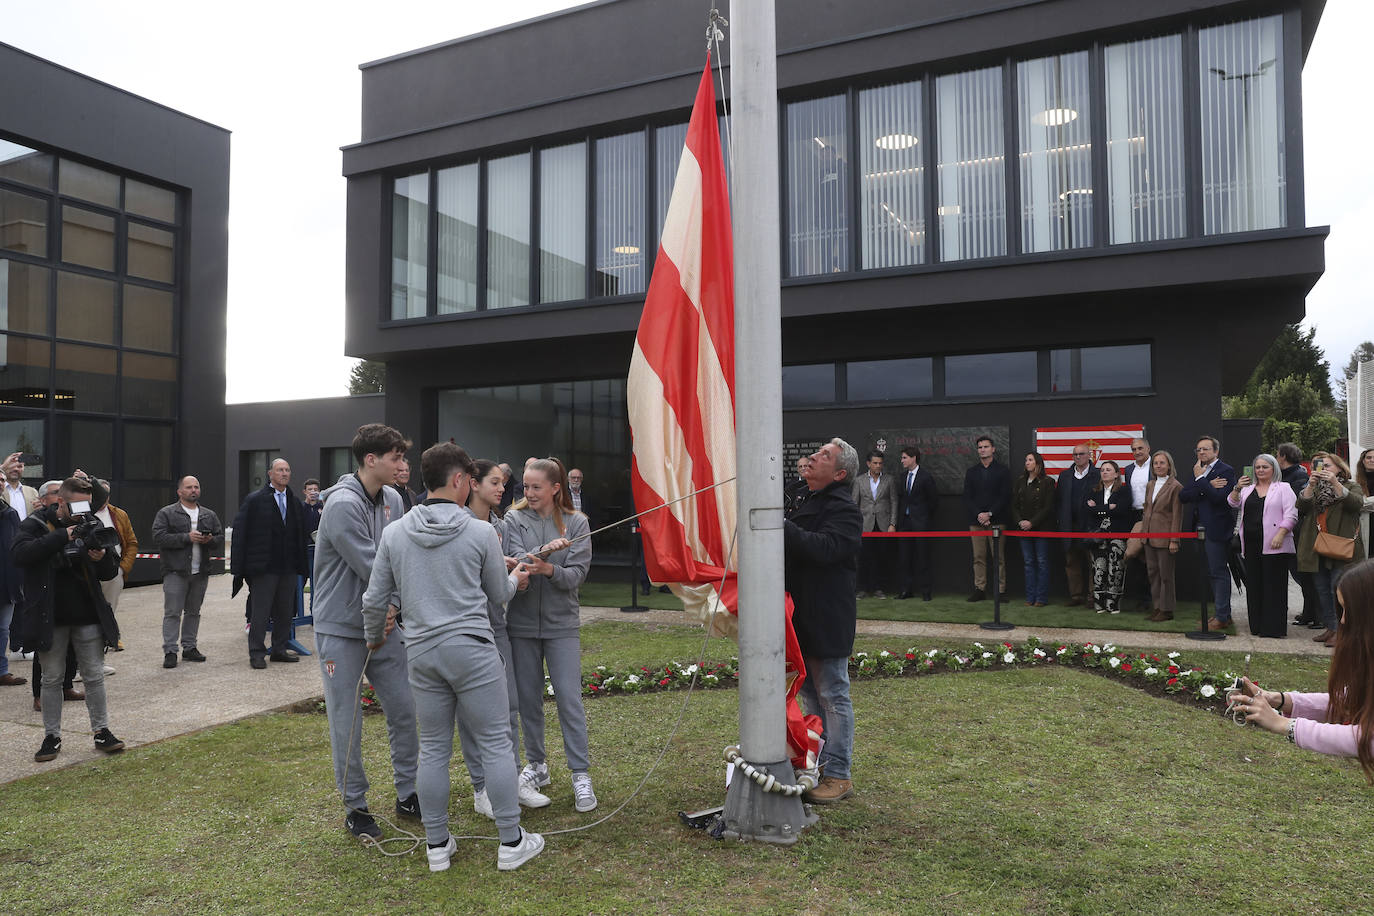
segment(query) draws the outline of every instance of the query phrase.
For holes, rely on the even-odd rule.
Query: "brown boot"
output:
[[[1324,629],[1319,635],[1312,637],[1312,641],[1317,642],[1324,643],[1333,638],[1335,634],[1331,629]]]
[[[1171,612],[1166,612],[1157,608],[1152,615],[1148,618],[1149,621],[1154,622],[1162,622],[1174,619],[1174,614]]]
[[[853,789],[851,780],[825,776],[816,788],[803,793],[804,800],[814,804],[830,804],[835,803],[852,795]]]

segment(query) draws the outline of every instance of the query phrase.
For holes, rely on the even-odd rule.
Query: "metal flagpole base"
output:
[[[780,845],[794,845],[799,838],[801,831],[820,820],[798,796],[789,796],[773,791],[766,791],[737,767],[728,790],[723,816],[723,838],[760,841]],[[774,763],[752,765],[755,769],[789,785],[796,783],[796,774],[789,760]]]
[[[987,630],[1001,631],[1014,629],[1015,625],[1007,622],[995,621],[984,622],[979,624],[980,628]]]
[[[1223,640],[1227,638],[1227,634],[1223,632],[1206,630],[1200,631],[1190,631],[1185,633],[1185,637],[1193,640],[1214,641]]]
[[[646,612],[652,609],[648,607],[636,604],[631,606],[623,606],[619,609],[621,612],[630,613]]]

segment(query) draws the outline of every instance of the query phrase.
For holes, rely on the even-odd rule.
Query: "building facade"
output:
[[[219,128],[0,43],[0,262],[0,452],[22,451],[41,457],[25,469],[26,483],[66,477],[76,466],[112,482],[113,501],[127,511],[141,540],[148,538],[156,509],[176,499],[174,479],[189,472],[201,478],[207,502],[217,502],[224,477],[225,363],[229,133]],[[156,563],[140,562],[135,577],[157,577]]]
[[[1323,3],[1055,0],[1013,3],[889,0],[852,4],[794,0],[778,13],[784,436],[794,453],[837,434],[863,448],[919,441],[946,464],[940,525],[963,526],[957,495],[977,432],[992,432],[1002,458],[1018,469],[1039,428],[1144,426],[1155,447],[1169,448],[1186,472],[1197,435],[1221,433],[1221,394],[1240,388],[1282,324],[1303,318],[1305,295],[1322,273],[1325,230],[1304,223],[1301,73]],[[702,63],[703,10],[662,0],[609,0],[363,65],[362,139],[342,151],[348,186],[347,353],[387,362],[387,419],[422,443],[453,438],[479,455],[511,461],[551,453],[583,468],[609,519],[629,512],[629,433],[625,420],[625,373]],[[946,588],[966,584],[966,543],[944,544]],[[616,556],[629,542],[607,535],[597,556]]]

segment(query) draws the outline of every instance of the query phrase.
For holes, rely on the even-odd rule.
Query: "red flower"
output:
[[[1179,670],[1178,666],[1174,665],[1169,665],[1167,670],[1169,674],[1174,675],[1178,674]]]
[[[1132,670],[1132,666],[1130,662],[1126,662],[1121,665],[1121,671],[1128,671]]]
[[[596,684],[592,684],[588,686],[592,692],[596,692],[600,689],[599,688]]]
[[[666,686],[670,683],[670,679],[666,677],[659,681],[659,686]]]
[[[1174,677],[1170,677],[1166,682],[1166,684],[1171,686],[1178,683],[1178,678]]]
[[[907,660],[915,660],[915,655],[909,652],[904,655]]]

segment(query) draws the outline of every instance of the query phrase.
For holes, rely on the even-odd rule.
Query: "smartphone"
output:
[[[41,465],[43,461],[42,456],[34,453],[25,453],[20,455],[19,460],[26,465]]]
[[[1254,466],[1245,466],[1243,470],[1243,475],[1249,478],[1251,482],[1255,481]]]
[[[1325,463],[1323,459],[1314,459],[1312,465],[1313,471],[1321,470],[1324,466]]]

